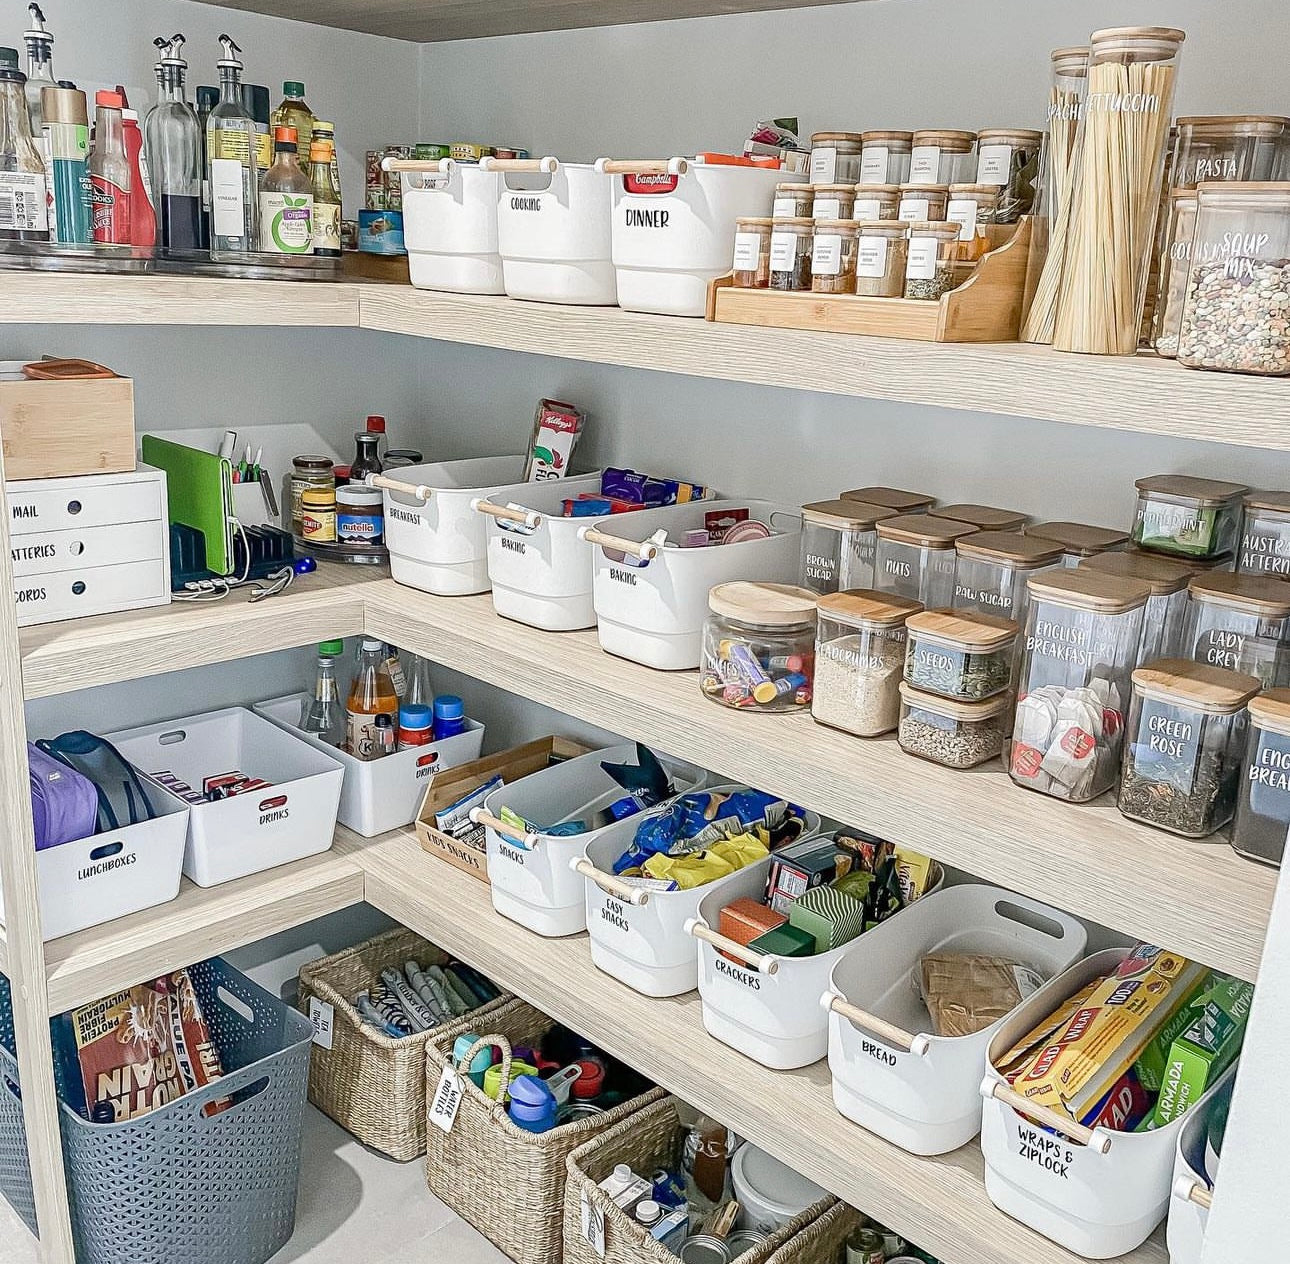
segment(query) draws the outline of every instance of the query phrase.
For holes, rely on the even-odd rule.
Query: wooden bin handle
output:
[[[399,173],[450,174],[453,167],[453,160],[449,158],[434,160],[421,160],[386,157],[381,161],[381,169],[386,172]]]
[[[826,1011],[836,1013],[845,1018],[854,1025],[915,1056],[924,1057],[930,1050],[930,1039],[924,1034],[914,1035],[856,1006],[832,991],[826,991],[821,998],[821,1005]]]
[[[423,484],[414,484],[394,479],[382,474],[367,474],[364,479],[364,485],[373,488],[378,488],[407,495],[424,502],[431,499],[434,489]]]
[[[638,907],[648,905],[650,893],[648,889],[633,886],[617,878],[600,870],[586,857],[580,857],[571,862],[571,869],[594,883],[608,894]]]
[[[537,159],[503,159],[487,156],[480,160],[479,167],[486,171],[506,173],[536,173],[555,174],[559,169],[559,160],[554,157],[548,156]]]
[[[762,974],[772,976],[779,972],[779,960],[776,956],[759,953],[710,929],[707,925],[693,918],[687,920],[683,929],[693,937],[706,942],[748,965]]]
[[[600,159],[595,164],[597,171],[605,174],[640,175],[685,175],[689,169],[689,163],[687,159],[678,156],[667,159],[650,159],[636,160]]]
[[[534,511],[525,508],[497,505],[480,497],[470,501],[472,509],[500,520],[515,522],[533,530],[539,527],[543,520],[541,515]]]
[[[578,537],[582,540],[624,553],[645,561],[652,560],[658,556],[659,546],[653,541],[634,541],[603,532],[590,526],[578,530]]]
[[[1091,1129],[1048,1107],[1039,1105],[1026,1098],[1007,1085],[987,1076],[983,1081],[980,1089],[982,1096],[988,1100],[994,1099],[1012,1107],[1016,1111],[1049,1127],[1069,1140],[1100,1154],[1106,1155],[1111,1150],[1111,1136],[1104,1131]]]
[[[535,850],[541,840],[541,836],[534,833],[527,833],[512,826],[482,808],[475,808],[468,814],[472,823],[483,825],[487,828],[529,850]]]
[[[1175,1182],[1173,1188],[1173,1196],[1180,1201],[1190,1202],[1208,1211],[1212,1208],[1212,1192],[1192,1177],[1187,1175],[1182,1175]]]

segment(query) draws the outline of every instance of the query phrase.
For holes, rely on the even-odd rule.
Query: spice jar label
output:
[[[773,218],[790,218],[795,217],[797,209],[797,202],[795,197],[790,195],[777,195],[773,203],[772,214]]]
[[[816,233],[812,253],[812,272],[817,275],[832,276],[838,275],[841,271],[842,239],[837,233],[824,234]]]
[[[925,198],[910,198],[906,197],[900,201],[897,218],[903,222],[927,221],[930,211],[930,200]]]
[[[877,279],[885,276],[888,240],[884,237],[860,238],[857,245],[856,274],[860,277]]]
[[[909,242],[906,275],[909,279],[930,280],[935,277],[938,248],[937,238],[911,237]]]
[[[761,238],[759,233],[739,232],[735,236],[733,270],[738,271],[755,271],[758,265]]]
[[[817,198],[813,201],[813,218],[818,221],[834,221],[841,218],[840,209],[840,201],[836,198]]]
[[[960,224],[959,241],[970,241],[974,236],[976,231],[978,211],[978,206],[975,200],[969,199],[953,199],[948,202],[946,217],[946,221]]]
[[[810,164],[810,182],[814,184],[829,184],[835,182],[837,158],[837,149],[833,147],[820,147],[812,150]]]
[[[858,221],[875,220],[881,219],[881,200],[877,198],[857,198],[854,203],[853,210],[853,218]]]
[[[938,184],[940,153],[940,146],[916,146],[912,148],[910,169],[908,182],[916,184]]]
[[[860,170],[860,183],[886,183],[889,152],[886,146],[871,146],[863,148],[862,152]]]
[[[771,271],[790,271],[795,267],[799,248],[799,242],[805,239],[792,232],[773,232],[771,237],[770,258]]]
[[[1144,699],[1136,739],[1130,743],[1134,774],[1157,783],[1165,782],[1189,794],[1194,784],[1200,747],[1200,723],[1176,706],[1156,700]]]
[[[979,147],[976,183],[987,184],[1006,185],[1009,181],[1013,150],[1012,146],[1004,144],[987,144]]]
[[[1242,534],[1237,571],[1241,573],[1262,574],[1285,577],[1290,574],[1290,532],[1283,534],[1275,530],[1261,531],[1247,531]]]

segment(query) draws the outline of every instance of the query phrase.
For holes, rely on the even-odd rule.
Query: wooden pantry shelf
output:
[[[950,1264],[1076,1264],[1079,1258],[996,1210],[984,1194],[982,1153],[975,1143],[937,1159],[913,1156],[840,1117],[832,1103],[827,1063],[786,1073],[765,1068],[710,1037],[703,1028],[698,993],[660,1001],[642,996],[595,969],[584,936],[545,940],[493,912],[487,886],[423,852],[410,831],[396,831],[363,852],[368,902],[478,968],[498,982],[833,1192]],[[1123,1258],[1124,1264],[1165,1264],[1168,1255],[1160,1231],[1147,1244]]]
[[[694,672],[663,673],[604,654],[594,632],[549,634],[498,618],[489,597],[437,598],[390,581],[367,588],[367,631],[452,668],[587,722],[644,741],[720,774],[790,798],[837,820],[901,841],[975,876],[1055,905],[1129,935],[1145,938],[1251,980],[1257,972],[1277,877],[1276,871],[1239,858],[1221,838],[1204,843],[1179,839],[1122,818],[1111,795],[1084,806],[1070,805],[1014,786],[997,762],[969,771],[946,770],[903,753],[892,738],[863,740],[814,723],[808,715],[759,715],[727,709],[702,698]]]

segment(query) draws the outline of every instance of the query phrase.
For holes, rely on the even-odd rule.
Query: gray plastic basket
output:
[[[7,978],[0,974],[0,1192],[32,1232],[36,1232],[35,1205],[26,1145],[25,1126],[18,1085],[18,1070],[14,1052],[16,1048],[10,987]]]

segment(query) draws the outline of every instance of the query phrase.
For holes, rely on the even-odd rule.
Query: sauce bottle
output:
[[[202,204],[202,137],[199,119],[186,98],[184,77],[188,66],[182,55],[183,34],[176,34],[170,41],[160,38],[154,41],[161,54],[157,67],[160,97],[144,119],[145,151],[158,220],[157,244],[169,251],[193,252],[204,248]]]
[[[128,245],[132,244],[131,208],[131,170],[125,147],[122,97],[116,92],[100,91],[96,94],[96,110],[93,147],[88,156],[91,191],[91,233],[95,245]]]
[[[367,430],[355,434],[356,448],[356,456],[350,467],[350,482],[361,484],[368,474],[379,474],[384,470],[379,454],[380,433]]]
[[[46,29],[44,16],[39,4],[31,3],[28,7],[32,27],[24,32],[24,43],[27,56],[27,78],[24,89],[29,112],[32,134],[37,148],[45,162],[47,182],[52,178],[49,148],[44,134],[43,91],[46,87],[54,88],[58,86],[52,70],[52,57],[53,35]]]
[[[358,669],[347,700],[347,716],[350,753],[359,760],[373,760],[385,753],[377,727],[377,717],[384,715],[390,723],[397,716],[399,701],[385,664],[384,646],[380,640],[364,639],[360,645]]]
[[[130,201],[130,244],[151,249],[157,244],[157,221],[151,197],[150,181],[142,162],[143,139],[137,112],[129,108],[127,96],[123,86],[117,85],[117,92],[122,101],[123,141],[131,178]]]
[[[270,96],[268,88],[263,85],[243,83],[241,87],[242,104],[254,122],[257,166],[261,180],[272,164],[274,155],[271,116]]]
[[[18,53],[14,48],[0,47],[0,240],[49,241],[46,170],[44,160],[32,137],[29,111],[24,92],[25,77],[18,68]]]
[[[339,191],[333,180],[332,169],[333,146],[328,142],[316,141],[310,145],[312,194],[314,199],[313,216],[313,250],[316,255],[339,258],[341,254],[341,225],[342,209]]]
[[[264,177],[259,196],[260,248],[261,252],[298,255],[311,253],[312,247],[314,200],[309,179],[301,169],[296,158],[296,133],[290,126],[277,126],[274,137],[274,162]]]
[[[276,126],[287,126],[295,129],[297,140],[297,159],[306,176],[310,175],[311,167],[309,152],[314,122],[312,112],[304,99],[305,85],[298,81],[286,81],[283,85],[284,99],[274,112],[273,121]]]

